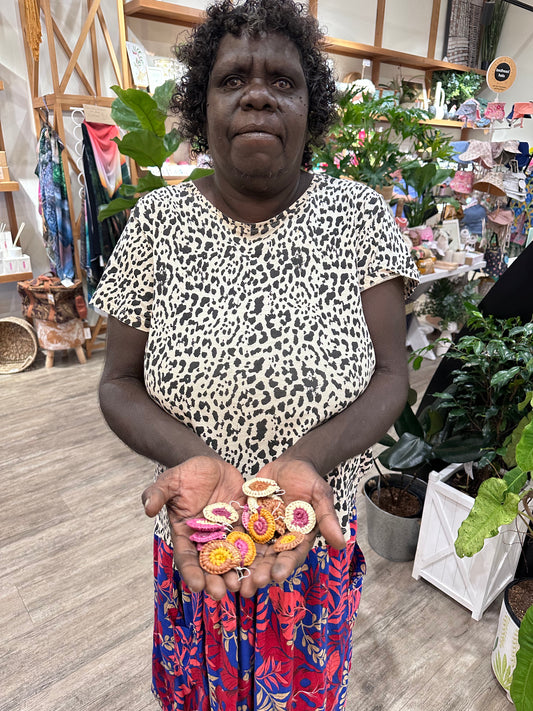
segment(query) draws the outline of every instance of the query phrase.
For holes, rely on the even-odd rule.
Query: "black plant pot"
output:
[[[366,505],[368,542],[374,551],[379,555],[389,560],[397,562],[409,561],[414,559],[419,535],[422,510],[422,505],[419,513],[414,516],[408,517],[397,516],[389,513],[378,507],[370,498],[377,487],[378,477],[374,476],[365,482],[364,491]],[[423,506],[427,483],[408,475],[390,473],[390,483],[395,486],[402,486],[406,481],[410,481],[409,492],[417,496]]]

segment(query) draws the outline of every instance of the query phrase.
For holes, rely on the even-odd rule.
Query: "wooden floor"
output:
[[[42,357],[25,373],[0,376],[1,465],[0,558],[0,711],[156,711],[159,707],[150,694],[152,593],[151,570],[151,522],[143,516],[139,495],[152,476],[152,465],[131,452],[108,431],[98,411],[96,389],[104,355],[100,351],[85,365],[78,364],[73,352],[47,371]],[[512,708],[491,673],[490,657],[500,604],[495,602],[479,622],[472,621],[469,612],[426,583],[411,578],[411,563],[392,563],[375,555],[366,542],[364,509],[361,504],[360,542],[367,558],[368,573],[355,632],[348,711],[504,711]],[[422,374],[416,374],[412,383],[422,388],[433,366],[428,362]]]

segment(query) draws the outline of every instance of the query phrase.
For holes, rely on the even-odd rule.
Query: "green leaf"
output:
[[[173,80],[168,80],[156,88],[153,93],[153,98],[162,114],[168,115],[169,107],[172,96],[176,86],[176,82]]]
[[[434,452],[437,457],[449,463],[463,463],[478,460],[482,455],[482,449],[487,446],[487,441],[482,435],[457,435],[449,438],[434,448]]]
[[[379,441],[378,443],[387,447],[389,447],[393,446],[396,442],[392,436],[388,434],[385,434]]]
[[[506,370],[500,370],[492,377],[490,382],[491,386],[496,387],[500,387],[504,386],[511,381],[514,377],[520,373],[520,366],[516,366]]]
[[[122,140],[117,138],[112,139],[117,143],[120,153],[128,156],[132,158],[142,167],[150,167],[155,166],[160,168],[166,159],[170,155],[167,151],[162,138],[143,128],[142,130],[132,131],[126,134]]]
[[[514,468],[506,472],[502,480],[506,483],[508,491],[518,495],[528,480],[528,475],[519,467],[514,467]]]
[[[214,170],[210,168],[195,168],[182,182],[190,181],[198,179],[214,173]]]
[[[106,206],[100,206],[98,216],[98,221],[103,223],[103,220],[133,207],[137,202],[137,198],[119,198],[112,199]]]
[[[180,135],[176,129],[173,129],[163,137],[164,146],[169,156],[173,154],[177,149],[181,143],[182,140]]]
[[[157,103],[147,92],[137,89],[122,89],[118,86],[114,85],[112,89],[126,106],[133,110],[139,120],[141,127],[152,132],[162,138],[166,132],[165,124],[166,114],[160,110]]]
[[[456,553],[460,557],[470,557],[482,549],[486,538],[496,536],[500,526],[512,523],[518,514],[518,504],[521,498],[516,494],[508,491],[505,481],[496,477],[492,477],[483,482],[480,487],[472,508],[467,517],[460,526],[455,544]]]
[[[148,173],[141,177],[137,185],[123,184],[119,190],[119,195],[126,197],[131,197],[154,190],[161,187],[165,187],[167,183],[165,179],[159,176],[157,176],[151,173]]]
[[[406,404],[402,412],[394,423],[395,432],[400,436],[407,432],[412,434],[420,438],[424,439],[424,430],[408,402]]]
[[[521,436],[516,448],[515,454],[517,465],[526,472],[530,472],[533,471],[533,419],[524,428]]]
[[[412,407],[416,403],[418,395],[416,390],[414,388],[410,387],[408,389],[407,403]]]
[[[113,101],[111,108],[111,115],[116,124],[122,129],[127,132],[142,129],[142,124],[134,111],[118,98]]]
[[[533,606],[528,608],[520,625],[518,638],[519,648],[516,654],[516,664],[510,689],[510,694],[517,711],[533,711]]]
[[[431,458],[433,450],[431,446],[422,439],[406,431],[393,446],[381,453],[378,457],[379,461],[389,469],[402,471],[419,465],[427,461]]]

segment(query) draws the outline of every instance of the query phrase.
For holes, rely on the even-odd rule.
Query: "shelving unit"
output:
[[[64,146],[62,157],[74,242],[74,255],[76,278],[82,278],[82,270],[79,257],[79,246],[81,213],[76,214],[73,197],[73,185],[80,172],[75,155],[70,154],[65,130],[64,115],[86,104],[110,107],[115,97],[102,96],[103,85],[98,50],[98,29],[107,49],[108,58],[113,68],[117,84],[123,87],[127,76],[127,58],[124,40],[124,20],[122,0],[117,0],[117,15],[121,52],[118,58],[114,49],[114,40],[111,36],[101,6],[101,0],[85,0],[86,9],[79,35],[74,47],[70,47],[53,14],[51,0],[40,0],[41,19],[46,29],[46,41],[40,51],[48,55],[53,91],[45,94],[40,89],[40,67],[48,63],[33,59],[28,41],[24,42],[26,61],[37,136],[40,132],[41,122],[46,117],[59,136]],[[85,343],[88,358],[94,350],[105,348],[105,343],[96,339],[105,332],[105,320],[100,317],[95,326],[90,326],[91,336]],[[69,93],[69,85],[74,74],[82,84],[84,93]],[[21,23],[26,35],[24,0],[18,0]],[[66,68],[61,73],[57,55],[67,58]],[[89,66],[83,66],[82,56]],[[81,54],[86,46],[90,51]]]
[[[19,182],[12,180],[0,182],[0,193],[2,193],[5,201],[8,217],[9,229],[14,237],[18,231],[18,227],[13,198],[12,193],[19,190]],[[21,273],[17,274],[0,275],[0,283],[5,283],[18,281],[24,279],[32,278],[32,273]],[[0,120],[0,151],[6,151]],[[0,91],[4,91],[4,83],[0,80]]]
[[[430,33],[428,44],[427,56],[414,55],[382,47],[382,42],[386,0],[378,0],[376,16],[374,45],[368,45],[340,38],[326,37],[325,50],[331,54],[363,59],[369,59],[373,62],[372,71],[372,80],[377,84],[381,64],[389,64],[416,69],[425,72],[428,88],[431,82],[431,72],[439,70],[472,71],[485,76],[485,71],[479,69],[435,59],[435,49],[441,0],[433,0]],[[204,20],[206,13],[202,10],[174,4],[165,0],[124,0],[124,16],[129,17],[173,24],[185,27],[192,27]],[[429,123],[437,127],[462,129],[462,122],[451,120],[430,120]],[[317,16],[319,0],[310,0],[309,7],[311,13]]]

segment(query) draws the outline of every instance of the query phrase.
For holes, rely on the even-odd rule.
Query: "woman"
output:
[[[142,494],[146,513],[157,517],[155,529],[155,605],[153,689],[164,709],[245,711],[279,709],[344,709],[351,652],[351,627],[359,600],[364,561],[356,542],[355,492],[369,461],[368,449],[394,422],[406,400],[404,286],[416,278],[416,270],[386,206],[378,195],[363,185],[302,171],[311,156],[310,143],[320,141],[332,119],[334,84],[319,48],[317,23],[288,0],[249,0],[236,6],[227,1],[208,9],[208,18],[177,55],[189,68],[174,97],[183,133],[199,152],[208,151],[216,172],[200,180],[151,192],[134,209],[93,302],[109,314],[107,358],[100,389],[101,407],[110,426],[130,447],[157,462],[157,481]],[[206,574],[201,568],[185,519],[199,515],[210,501],[243,502],[242,483],[256,475],[277,481],[287,501],[304,499],[314,507],[319,525],[296,549],[275,554],[270,546],[259,550],[248,576]]]

